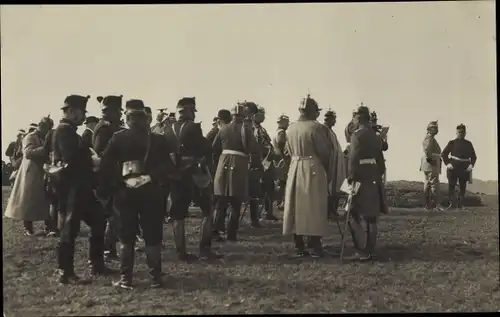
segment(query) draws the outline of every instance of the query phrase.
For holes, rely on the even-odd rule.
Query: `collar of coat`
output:
[[[64,118],[60,120],[60,124],[63,125],[67,125],[74,129],[76,131],[78,127],[77,126],[76,124],[75,124],[71,121],[67,119]]]

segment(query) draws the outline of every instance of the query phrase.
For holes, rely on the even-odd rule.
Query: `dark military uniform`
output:
[[[225,232],[226,209],[230,205],[227,239],[231,241],[237,241],[237,232],[239,224],[241,205],[248,195],[248,177],[249,155],[252,148],[255,148],[256,144],[251,128],[243,125],[243,113],[244,109],[242,105],[238,105],[232,110],[235,117],[232,122],[222,128],[216,136],[212,144],[214,151],[219,158],[214,179],[214,195],[218,197],[215,221],[215,228],[218,234]]]
[[[103,211],[93,194],[93,164],[89,148],[84,144],[82,139],[77,133],[77,126],[72,122],[66,119],[62,119],[59,125],[53,132],[52,140],[53,158],[54,162],[62,162],[68,164],[54,182],[59,206],[59,222],[60,238],[57,257],[61,283],[66,283],[73,279],[77,279],[74,270],[75,240],[79,232],[81,219],[92,229],[89,240],[89,251],[92,273],[97,274],[108,273],[103,257],[104,223]],[[66,98],[64,109],[68,107],[81,108],[84,112],[89,97],[71,95]]]
[[[172,129],[169,129],[166,136],[177,143],[177,148],[174,155],[176,165],[181,175],[180,179],[172,184],[170,213],[173,220],[176,249],[179,259],[185,261],[192,259],[191,255],[187,253],[186,249],[184,220],[187,216],[191,202],[197,198],[197,203],[201,210],[203,218],[202,223],[200,245],[200,257],[205,258],[215,255],[211,252],[213,196],[210,185],[211,179],[209,163],[211,159],[212,151],[210,145],[202,133],[201,126],[193,121],[195,109],[195,98],[186,98],[180,99],[177,106],[181,114],[179,120],[172,125]],[[195,196],[195,186],[198,193]]]
[[[349,226],[353,239],[354,244],[357,251],[356,258],[363,259],[369,259],[373,252],[376,244],[377,232],[377,219],[381,212],[387,213],[387,207],[382,180],[382,176],[385,171],[385,163],[382,157],[382,142],[375,132],[371,127],[369,123],[369,111],[367,107],[362,106],[357,110],[357,115],[367,119],[363,126],[360,122],[360,127],[352,133],[349,154],[348,181],[353,184],[359,183],[359,189],[352,199],[352,208],[351,213],[352,217],[349,221]],[[365,231],[361,223],[363,218],[367,224],[367,230]]]
[[[477,157],[471,141],[465,139],[465,126],[462,125],[457,126],[457,131],[463,133],[463,136],[458,137],[455,139],[448,142],[442,152],[442,156],[443,162],[447,165],[448,191],[450,208],[455,204],[455,198],[458,198],[457,205],[459,208],[463,208],[463,202],[466,190],[467,182],[472,182],[472,178],[471,176],[472,170],[476,163]],[[455,197],[455,188],[458,181],[459,187],[459,197]]]
[[[50,218],[51,224],[48,229],[47,235],[53,236],[58,234],[58,230],[57,226],[58,222],[58,210],[59,206],[55,189],[50,179],[45,173],[44,178],[45,190],[49,199],[50,203]],[[53,135],[55,130],[51,128],[48,132],[45,138],[43,147],[44,149],[46,159],[45,162],[50,164],[51,158],[51,153],[53,153],[52,144]]]
[[[22,139],[25,133],[25,131],[20,129],[19,133],[20,137],[17,140],[10,143],[5,153],[6,156],[9,157],[13,170],[17,170],[20,166],[23,157],[22,146]]]
[[[97,99],[102,105],[101,109],[103,113],[102,117],[97,124],[94,130],[92,143],[92,147],[99,156],[102,156],[104,151],[112,137],[115,133],[123,129],[119,120],[119,118],[114,118],[116,121],[111,120],[111,116],[107,115],[108,111],[121,112],[122,108],[122,96],[108,96],[104,97],[97,97]],[[114,212],[112,203],[109,203],[104,206],[107,217],[107,223],[105,237],[105,254],[108,259],[117,258],[117,249],[116,245],[117,241],[117,230],[116,225],[118,220],[116,220],[117,214]]]
[[[92,129],[87,126],[85,130],[82,134],[82,138],[85,144],[89,146],[89,147],[93,147],[93,135],[94,133]],[[94,125],[98,123],[99,121],[100,120],[93,116],[88,116],[90,117],[87,117],[84,123],[85,124],[89,124],[93,123]]]
[[[336,214],[337,212],[339,202],[340,198],[337,193],[329,192],[328,201],[328,210],[329,214]],[[327,110],[324,115],[324,125],[331,131],[336,122],[336,113],[332,110]],[[350,138],[353,132],[353,124],[351,120],[350,125],[352,126],[348,126],[345,131],[346,137],[350,143]]]
[[[131,287],[134,262],[134,248],[139,225],[143,229],[143,237],[146,244],[147,261],[153,281],[153,286],[161,286],[161,246],[163,234],[163,221],[164,194],[162,186],[168,181],[168,177],[174,172],[174,167],[171,161],[167,159],[170,150],[164,137],[150,132],[144,121],[144,129],[132,127],[114,134],[102,156],[99,168],[99,180],[98,195],[104,200],[114,197],[114,206],[119,215],[119,236],[121,244],[120,258],[121,266],[121,280],[115,285],[125,288]],[[141,100],[129,100],[126,105],[127,115],[138,116],[137,120],[145,119],[144,105]],[[150,177],[150,181],[139,187],[126,186],[126,182],[140,176]],[[119,171],[114,167],[118,165],[120,167]],[[144,118],[140,118],[141,114]]]

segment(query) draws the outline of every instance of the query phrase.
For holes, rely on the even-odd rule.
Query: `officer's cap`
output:
[[[161,109],[156,109],[161,113],[165,113],[166,112],[168,108],[159,108]]]
[[[72,95],[70,95],[65,98],[63,107],[60,109],[65,109],[69,108],[80,109],[86,112],[86,109],[87,103],[90,98],[90,96]]]
[[[146,113],[146,114],[151,115],[152,114],[152,110],[151,107],[145,107],[144,110]]]
[[[318,103],[312,98],[311,98],[309,94],[305,97],[307,98],[302,98],[299,108],[300,111],[310,111],[308,110],[315,111],[320,111],[323,109],[320,109]]]
[[[265,108],[261,106],[258,106],[258,113],[265,114]]]
[[[170,118],[175,118],[176,117],[176,113],[174,112],[170,112],[168,116]]]
[[[110,109],[117,110],[122,110],[122,103],[123,95],[116,96],[114,95],[110,95],[105,97],[99,96],[96,98],[98,102],[102,105],[101,109],[104,110]]]
[[[373,121],[376,121],[378,119],[377,114],[375,111],[372,111],[370,115],[370,119]]]
[[[196,112],[196,102],[195,97],[184,97],[180,99],[177,104],[177,110],[183,110],[187,108],[187,107],[191,107],[194,112]]]
[[[84,124],[95,123],[99,122],[99,119],[97,117],[93,116],[87,116],[85,122],[84,120]]]
[[[26,131],[23,129],[21,129],[18,131],[18,135],[22,135],[26,134]]]
[[[466,131],[466,126],[462,123],[460,124],[456,127],[456,130],[461,130]]]
[[[232,115],[231,111],[230,111],[226,109],[220,109],[218,112],[217,117],[216,117],[214,122],[216,122],[218,118],[219,119],[226,122],[230,122],[231,120],[231,115]]]
[[[213,118],[212,122],[215,123],[218,121],[219,117],[218,117],[220,113],[220,109],[218,115],[218,116]]]
[[[277,122],[278,123],[285,121],[289,121],[290,120],[288,116],[283,114],[279,116]]]
[[[145,106],[143,101],[138,99],[132,99],[127,101],[125,106],[126,110],[126,114],[139,113],[141,113],[146,114],[145,110]]]
[[[249,115],[253,115],[259,112],[259,106],[254,102],[249,101],[251,102],[245,100],[243,103],[238,103],[241,105],[242,105],[245,111],[248,112]]]
[[[38,124],[36,123],[31,123],[29,127],[32,128],[37,128],[38,126]]]

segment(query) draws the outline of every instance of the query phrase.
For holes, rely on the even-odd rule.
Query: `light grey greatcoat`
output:
[[[297,122],[291,124],[287,132],[287,149],[292,157],[286,184],[283,229],[283,234],[291,234],[321,236],[329,235],[329,230],[327,218],[328,194],[328,184],[335,168],[333,163],[334,151],[333,144],[330,139],[328,128],[318,122],[301,117]]]
[[[441,149],[437,141],[434,136],[427,134],[423,142],[423,151],[424,153],[421,159],[420,171],[425,172],[431,172],[436,174],[440,174],[442,165],[441,154]],[[433,161],[431,163],[427,162],[427,158],[429,158]]]
[[[28,135],[23,139],[23,156],[20,168],[15,180],[5,211],[5,216],[12,219],[28,221],[43,221],[49,219],[49,201],[45,192],[43,163],[45,158],[45,151],[43,148],[44,141],[36,130]]]

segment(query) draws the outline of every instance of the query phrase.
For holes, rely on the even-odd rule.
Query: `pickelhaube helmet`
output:
[[[318,103],[312,98],[311,98],[309,94],[306,97],[301,100],[299,108],[299,111],[306,111],[310,110],[315,111],[320,111],[323,109],[320,109]]]
[[[329,109],[325,112],[324,116],[325,118],[332,117],[336,117],[336,115],[335,111],[334,111],[330,109]]]
[[[237,102],[237,103],[231,110],[231,115],[239,115],[244,116],[246,111],[245,102],[241,103],[242,102]]]
[[[437,121],[432,121],[427,125],[427,129],[434,128],[438,128],[438,121],[436,120]]]
[[[456,130],[461,130],[466,131],[466,126],[462,123],[460,124],[456,127]]]
[[[277,122],[278,123],[286,121],[289,121],[290,120],[288,116],[284,114],[283,114],[279,116]]]

